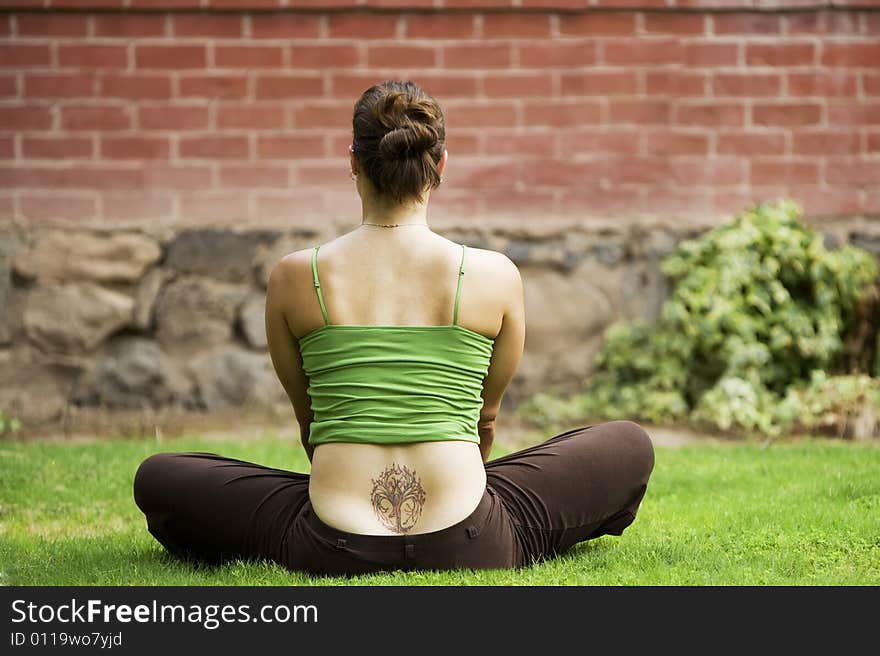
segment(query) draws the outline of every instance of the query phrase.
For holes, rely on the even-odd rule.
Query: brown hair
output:
[[[353,118],[353,149],[359,164],[380,195],[385,195],[400,203],[413,199],[423,203],[423,191],[437,187],[441,183],[437,167],[445,147],[445,123],[443,114],[436,100],[411,81],[386,80],[367,89],[356,103]]]

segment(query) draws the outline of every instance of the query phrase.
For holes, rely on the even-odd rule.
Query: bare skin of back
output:
[[[304,445],[312,461],[309,492],[314,512],[324,523],[347,532],[376,535],[417,534],[444,529],[473,513],[487,484],[484,467],[494,436],[494,423],[503,394],[519,363],[524,343],[522,283],[517,268],[504,254],[468,246],[459,307],[458,325],[496,340],[489,372],[484,380],[483,407],[478,428],[481,442],[445,441],[393,445],[334,442],[311,447],[307,443],[310,408],[299,353],[272,347],[273,337],[270,332],[270,350],[280,376],[283,360],[296,355],[298,370],[281,377],[301,425]],[[462,246],[437,234],[424,224],[391,228],[362,226],[322,245],[318,255],[318,273],[330,323],[356,325],[451,325]],[[275,269],[267,298],[267,331],[271,331],[269,314],[276,305],[295,341],[324,324],[311,273],[311,248],[288,254]]]

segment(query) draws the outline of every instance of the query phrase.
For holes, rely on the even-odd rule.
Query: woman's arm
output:
[[[274,267],[269,278],[267,290],[265,316],[266,330],[269,352],[275,371],[291,402],[298,423],[300,427],[301,441],[308,457],[311,462],[314,447],[308,444],[311,424],[313,420],[310,398],[307,393],[308,381],[302,366],[302,360],[298,345],[298,341],[291,331],[285,313],[285,307],[294,288],[291,282],[291,264],[285,257]]]
[[[478,425],[478,431],[480,438],[480,449],[484,463],[488,460],[495,433],[495,421],[501,406],[502,398],[518,367],[524,349],[525,333],[524,298],[522,281],[518,267],[507,257],[499,253],[499,268],[503,286],[502,296],[505,300],[505,308],[500,331],[495,340],[492,358],[487,375],[483,382],[483,390],[482,394],[484,402]]]

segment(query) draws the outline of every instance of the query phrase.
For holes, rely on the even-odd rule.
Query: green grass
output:
[[[818,440],[770,444],[704,444],[675,448],[657,448],[655,470],[637,520],[619,537],[607,536],[579,545],[563,557],[523,570],[397,573],[351,578],[312,578],[266,562],[237,562],[214,568],[198,567],[172,559],[146,531],[144,519],[132,500],[131,480],[139,461],[155,451],[209,451],[277,467],[305,471],[308,465],[302,450],[289,441],[270,438],[244,443],[205,441],[189,438],[162,443],[129,441],[83,444],[0,442],[0,584],[9,585],[509,585],[877,585],[880,581],[880,447]]]

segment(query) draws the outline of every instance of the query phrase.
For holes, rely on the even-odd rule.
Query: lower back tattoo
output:
[[[384,526],[397,533],[404,533],[412,529],[419,520],[426,498],[426,494],[415,472],[405,466],[392,463],[376,479],[372,479],[371,503],[374,511]]]

